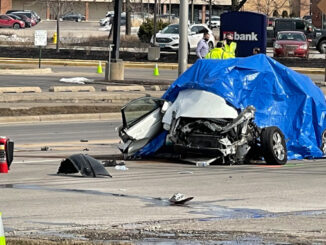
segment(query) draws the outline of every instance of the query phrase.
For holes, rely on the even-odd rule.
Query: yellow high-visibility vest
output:
[[[231,58],[229,54],[224,51],[223,48],[215,48],[211,50],[205,57],[205,59],[226,59]]]
[[[234,42],[231,42],[229,46],[226,42],[224,48],[225,52],[227,52],[230,57],[231,58],[235,58],[235,53],[237,46],[238,45]]]

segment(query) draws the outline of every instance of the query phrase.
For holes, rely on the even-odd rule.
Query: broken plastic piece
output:
[[[190,197],[186,198],[184,194],[179,193],[175,193],[169,200],[171,203],[177,205],[184,204],[189,201],[193,199],[195,197]]]
[[[49,149],[49,147],[47,146],[43,146],[45,147],[41,147],[41,151],[48,151]]]
[[[113,167],[117,165],[117,163],[115,159],[111,160],[102,161],[104,167]]]
[[[71,174],[80,172],[83,176],[89,176],[93,177],[106,176],[112,177],[103,166],[99,161],[88,155],[82,154],[75,154],[62,161],[57,173],[58,174]]]

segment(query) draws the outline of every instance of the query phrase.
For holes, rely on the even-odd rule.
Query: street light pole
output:
[[[179,15],[180,19],[179,30],[179,42],[178,63],[178,73],[179,77],[187,68],[188,44],[188,15],[189,9],[188,0],[180,0],[180,6]]]
[[[156,21],[157,23],[157,0],[155,0],[154,3],[154,26],[153,30],[154,34],[153,32],[154,36],[153,41],[153,46],[156,46],[156,37],[157,25]]]
[[[211,28],[211,23],[212,9],[212,0],[210,0],[209,3],[209,28]]]

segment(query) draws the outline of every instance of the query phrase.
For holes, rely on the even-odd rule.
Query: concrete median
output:
[[[124,86],[118,86],[110,85],[112,86],[107,86],[103,89],[102,90],[102,91],[117,92],[122,91],[126,92],[133,91],[145,91],[145,87],[143,86],[138,85]]]
[[[49,88],[49,92],[95,92],[95,88],[92,86],[52,86]]]
[[[0,93],[41,93],[42,91],[40,87],[0,87]]]

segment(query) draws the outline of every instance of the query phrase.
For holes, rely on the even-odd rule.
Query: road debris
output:
[[[128,169],[123,161],[119,163],[115,166],[116,171],[117,170],[120,170],[124,171],[128,170]]]
[[[88,142],[88,139],[81,139],[80,142]]]
[[[112,177],[103,166],[99,161],[88,155],[82,154],[75,154],[62,161],[58,170],[57,174],[70,174],[81,173],[83,177],[84,176],[97,177],[101,177],[105,176]]]
[[[179,193],[175,193],[169,200],[171,204],[176,205],[182,205],[189,201],[193,199],[195,197],[187,197],[183,194]]]
[[[111,160],[108,160],[102,161],[104,167],[114,167],[118,164],[117,163],[115,159]]]
[[[43,146],[45,147],[41,147],[41,151],[48,151],[50,148],[47,146]]]
[[[82,77],[74,77],[72,78],[62,78],[58,81],[65,83],[81,84],[83,84],[90,83],[94,81],[93,79],[89,79]]]

